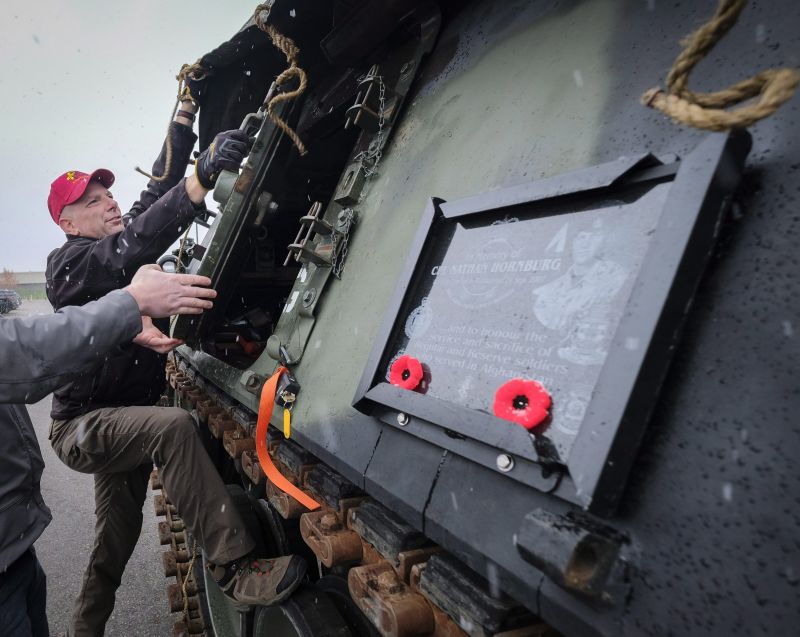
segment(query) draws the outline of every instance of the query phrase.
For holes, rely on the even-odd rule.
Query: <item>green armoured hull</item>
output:
[[[347,512],[342,502],[368,497],[383,514],[358,506],[364,520],[338,524],[373,548],[320,570],[320,575],[347,580],[353,602],[385,635],[463,632],[473,635],[543,631],[542,622],[565,635],[726,634],[745,627],[749,634],[786,634],[798,619],[794,495],[798,486],[792,460],[798,450],[796,421],[795,251],[798,149],[797,98],[753,128],[752,156],[747,135],[711,134],[676,125],[638,102],[642,92],[662,82],[684,35],[713,13],[712,1],[684,7],[657,2],[580,2],[388,3],[377,8],[298,7],[276,2],[269,19],[297,42],[311,83],[307,93],[281,111],[310,149],[303,158],[263,114],[254,122],[259,138],[241,176],[222,176],[217,191],[222,211],[191,270],[212,275],[222,298],[214,315],[177,323],[177,334],[187,339],[170,374],[180,404],[195,410],[224,476],[235,476],[282,526],[293,551],[302,537],[320,560],[318,527],[278,505],[256,470],[247,444],[225,454],[213,418],[229,417],[238,439],[253,442],[263,383],[285,362],[301,388],[292,409],[291,443],[281,442],[282,408],[272,414],[271,450],[279,465],[331,511]],[[421,271],[447,222],[460,230],[519,216],[519,246],[537,242],[534,223],[557,210],[566,215],[634,204],[650,184],[675,184],[646,239],[628,302],[608,291],[615,315],[601,359],[537,317],[533,296],[492,305],[492,330],[531,324],[554,340],[541,350],[571,370],[596,365],[579,434],[610,424],[591,415],[616,409],[615,436],[593,447],[528,433],[515,425],[504,436],[481,433],[492,404],[465,413],[468,398],[450,400],[438,387],[434,354],[430,395],[409,399],[387,386],[388,362],[417,336],[406,324],[418,286],[437,284]],[[696,70],[692,80],[704,89],[726,86],[769,66],[798,64],[800,18],[789,1],[747,8],[739,23]],[[217,50],[211,106],[201,106],[201,143],[260,107],[270,81],[286,64],[251,22],[233,43],[250,53]],[[395,536],[373,521],[383,515],[409,528],[398,534],[449,556],[400,577],[392,592],[363,585]],[[418,595],[436,626],[389,617],[405,593]],[[446,356],[467,361],[466,347],[487,352],[512,347],[515,335],[454,344]],[[298,247],[298,222],[314,201],[327,227]],[[553,390],[552,429],[564,416],[575,376],[566,372]],[[453,321],[484,321],[484,309],[452,306]],[[625,229],[606,222],[607,245],[622,246]],[[282,453],[294,454],[327,477],[300,471]],[[634,319],[646,325],[647,338],[618,330]],[[321,485],[333,481],[349,495],[334,499]],[[587,494],[583,462],[599,474]],[[476,385],[495,383],[498,375],[477,374]],[[299,258],[281,266],[289,243]],[[230,95],[250,96],[232,105]]]

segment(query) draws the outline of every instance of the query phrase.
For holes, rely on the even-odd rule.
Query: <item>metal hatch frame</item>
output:
[[[681,161],[666,165],[647,153],[570,173],[450,202],[431,198],[424,214],[353,399],[353,407],[403,431],[497,471],[497,454],[510,453],[515,461],[507,476],[546,492],[556,491],[559,496],[599,515],[611,515],[616,508],[670,361],[682,324],[715,242],[723,213],[739,178],[752,142],[746,131],[711,134]],[[648,246],[585,413],[585,417],[564,465],[551,466],[536,453],[531,434],[520,426],[452,402],[395,387],[383,379],[381,365],[398,324],[400,312],[423,257],[433,226],[526,203],[554,201],[567,195],[608,196],[620,188],[638,184],[671,182],[653,237]],[[640,348],[624,348],[622,334],[639,338]],[[591,436],[586,423],[596,423]]]
[[[197,343],[227,306],[232,290],[229,286],[221,285],[225,273],[236,269],[234,264],[240,264],[249,254],[252,231],[263,223],[272,199],[271,193],[261,190],[262,185],[268,181],[269,172],[278,166],[277,158],[279,153],[286,152],[292,142],[266,115],[265,107],[261,107],[258,111],[245,117],[240,129],[248,133],[257,124],[255,141],[240,173],[222,171],[214,190],[214,199],[222,204],[202,242],[201,259],[193,259],[187,271],[194,274],[208,276],[218,293],[214,308],[199,315],[179,315],[173,323],[171,331],[174,338],[180,338],[193,345]],[[284,102],[278,106],[277,114],[285,119],[296,105]]]

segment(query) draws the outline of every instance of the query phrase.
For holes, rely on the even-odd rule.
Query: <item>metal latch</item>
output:
[[[319,202],[314,202],[307,214],[300,218],[300,228],[294,242],[288,246],[289,253],[286,258],[283,265],[288,266],[293,257],[296,262],[305,263],[312,263],[316,265],[330,267],[332,263],[332,241],[326,244],[314,246],[312,241],[316,235],[328,238],[334,231],[333,226],[320,217],[323,205]]]
[[[300,386],[297,380],[292,376],[290,372],[286,372],[280,376],[276,390],[276,402],[279,406],[291,409],[300,390]]]
[[[379,71],[378,65],[374,65],[367,74],[358,84],[358,93],[354,104],[346,111],[347,119],[345,125],[346,130],[352,123],[369,133],[377,133],[384,125],[388,125],[392,120],[398,100],[397,94],[385,85]]]

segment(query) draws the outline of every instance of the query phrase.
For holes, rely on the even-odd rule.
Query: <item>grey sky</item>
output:
[[[134,202],[147,179],[132,170],[137,164],[148,170],[162,143],[176,91],[175,74],[183,62],[192,62],[229,38],[247,21],[258,2],[254,0],[223,0],[110,2],[96,0],[42,1],[6,3],[0,29],[0,171],[5,185],[0,209],[0,267],[18,271],[44,270],[47,254],[64,241],[64,235],[49,216],[46,201],[52,179],[69,169],[89,171],[102,166],[113,171],[117,179],[112,191],[124,212]]]

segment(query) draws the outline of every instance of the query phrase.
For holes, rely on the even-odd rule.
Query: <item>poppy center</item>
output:
[[[514,409],[521,410],[526,408],[529,404],[529,400],[527,396],[523,395],[516,395],[512,401],[512,405]]]
[[[406,380],[410,377],[411,373],[409,369],[404,369],[402,372],[401,376],[402,380]]]

